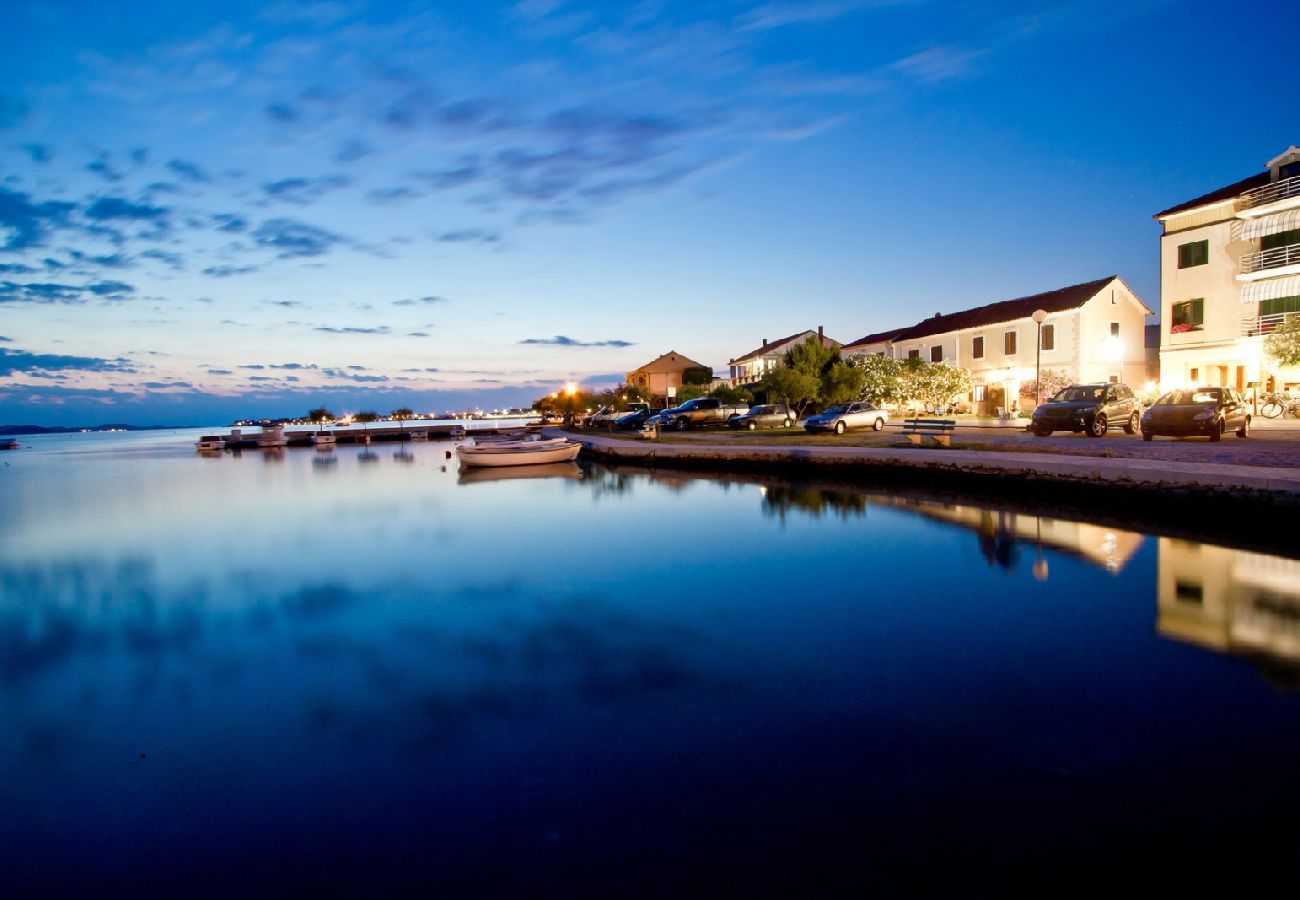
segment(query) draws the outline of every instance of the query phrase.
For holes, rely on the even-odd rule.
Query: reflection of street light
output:
[[[1103,358],[1110,362],[1117,362],[1119,366],[1119,381],[1123,382],[1123,358],[1124,348],[1122,340],[1118,337],[1113,335],[1102,340],[1101,347]]]
[[[1043,520],[1039,516],[1036,520],[1037,528],[1036,553],[1036,559],[1032,568],[1032,574],[1035,580],[1040,582],[1044,582],[1048,580],[1049,568],[1047,560],[1043,558],[1042,553],[1041,522]]]
[[[1041,333],[1042,325],[1048,315],[1046,311],[1040,308],[1035,310],[1031,316],[1037,327],[1035,379],[1036,395],[1035,408],[1041,404]]]

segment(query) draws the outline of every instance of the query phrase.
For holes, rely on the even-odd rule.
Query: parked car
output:
[[[688,401],[677,407],[662,412],[662,427],[683,430],[710,425],[724,425],[732,415],[743,413],[749,409],[746,405],[724,403],[717,398],[703,397]]]
[[[629,413],[649,409],[649,405],[644,402],[634,402],[628,404],[624,409],[618,410],[611,406],[605,406],[587,418],[586,423],[588,427],[603,427],[607,428],[613,426],[618,419]]]
[[[619,416],[613,423],[614,428],[622,430],[638,430],[645,429],[651,416],[651,409],[647,406],[627,412]]]
[[[1163,395],[1145,411],[1141,418],[1142,439],[1149,441],[1158,435],[1177,436],[1207,436],[1212,441],[1219,441],[1226,431],[1233,429],[1239,438],[1249,437],[1252,420],[1249,406],[1236,390],[1228,387],[1198,387],[1171,391]]]
[[[1104,382],[1072,385],[1060,391],[1048,401],[1035,408],[1029,428],[1036,436],[1048,436],[1054,431],[1085,432],[1089,437],[1100,438],[1111,428],[1120,427],[1128,434],[1137,433],[1142,405],[1130,387],[1121,383]]]
[[[754,430],[767,427],[775,428],[779,427],[790,428],[796,420],[784,404],[765,404],[754,406],[744,413],[731,416],[727,422],[728,427],[740,429]]]
[[[841,435],[848,430],[867,428],[880,431],[889,417],[888,411],[866,402],[856,402],[835,405],[817,415],[808,418],[803,425],[808,432],[831,431]]]

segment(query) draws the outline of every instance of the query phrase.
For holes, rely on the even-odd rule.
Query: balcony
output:
[[[1300,204],[1300,176],[1293,176],[1243,193],[1238,198],[1238,214],[1247,217],[1263,214],[1261,207],[1271,206],[1284,201],[1295,201],[1286,205]]]
[[[1253,337],[1266,335],[1271,333],[1280,325],[1290,317],[1298,317],[1300,313],[1278,313],[1253,317],[1241,318],[1239,325],[1239,336],[1244,337]]]
[[[1258,273],[1268,273],[1256,277],[1265,277],[1272,274],[1283,274],[1269,271],[1291,267],[1300,267],[1300,243],[1243,255],[1240,262],[1240,276],[1249,276]]]

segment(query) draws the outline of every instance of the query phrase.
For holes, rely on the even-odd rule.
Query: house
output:
[[[626,383],[640,388],[660,397],[674,396],[683,385],[683,375],[687,370],[696,369],[703,370],[711,377],[712,369],[674,351],[669,352],[626,374]]]
[[[840,343],[824,336],[824,328],[820,325],[816,331],[807,330],[773,341],[764,338],[761,346],[739,357],[729,360],[730,382],[732,386],[748,384],[758,381],[769,371],[782,362],[785,353],[797,345],[810,340],[818,340],[826,347],[841,347]]]
[[[1162,383],[1167,387],[1189,384],[1229,386],[1245,392],[1252,383],[1262,382],[1265,390],[1300,386],[1300,370],[1266,371],[1262,357],[1264,338],[1286,318],[1300,313],[1300,148],[1293,146],[1264,165],[1266,170],[1158,213],[1153,217],[1161,223],[1161,324],[1160,356]]]
[[[1118,276],[1107,277],[1031,296],[1002,301],[949,314],[937,314],[910,327],[869,335],[844,347],[844,357],[875,353],[898,359],[918,358],[928,362],[947,361],[972,372],[976,386],[969,400],[978,412],[1017,408],[1021,384],[1035,380],[1035,366],[1061,373],[1075,382],[1120,381],[1142,384],[1148,377],[1145,349],[1145,317],[1152,313]],[[1040,310],[1045,314],[1040,329],[1033,315]],[[1035,346],[1040,334],[1041,355]]]

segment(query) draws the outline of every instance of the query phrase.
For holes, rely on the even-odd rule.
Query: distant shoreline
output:
[[[96,432],[147,431],[170,430],[204,427],[205,426],[175,425],[156,425],[140,426],[125,424],[103,424],[92,426],[49,426],[27,425],[0,425],[0,435],[7,436],[53,434]]]

